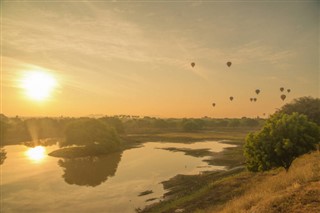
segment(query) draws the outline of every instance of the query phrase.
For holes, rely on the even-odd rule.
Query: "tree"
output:
[[[290,115],[281,113],[276,113],[267,120],[262,129],[256,133],[251,133],[247,136],[244,148],[244,153],[246,160],[247,168],[251,171],[264,171],[276,167],[284,167],[287,171],[295,158],[312,150],[315,150],[317,145],[319,145],[320,137],[320,130],[318,125],[308,120],[307,116],[296,113]]]
[[[100,118],[101,121],[108,125],[112,127],[120,134],[124,133],[124,126],[121,120],[117,117],[109,117],[105,116],[107,117]]]
[[[98,149],[106,151],[112,151],[118,149],[120,144],[120,140],[116,132],[113,128],[109,127],[102,122],[98,120],[90,118],[82,118],[76,120],[72,122],[66,127],[65,136],[65,140],[59,145],[62,147],[74,145],[86,146],[88,148]]]
[[[190,131],[192,132],[201,130],[201,125],[197,122],[194,120],[185,120],[184,122],[183,120],[182,127],[184,131],[186,131],[190,132]]]
[[[230,119],[230,120],[228,124],[229,127],[239,127],[240,125],[240,120],[238,119]]]
[[[300,97],[302,98],[295,99],[290,103],[284,105],[279,111],[279,112],[289,114],[291,114],[295,112],[306,115],[310,121],[312,121],[320,125],[320,100],[319,98],[305,97]]]
[[[241,123],[242,122],[244,126],[253,127],[255,127],[259,125],[259,121],[257,119],[247,118],[242,118],[241,121],[242,119]]]
[[[4,141],[8,127],[8,119],[5,115],[1,114],[0,115],[0,138],[1,146],[4,142]]]

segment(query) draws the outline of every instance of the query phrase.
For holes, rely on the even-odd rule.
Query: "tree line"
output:
[[[100,136],[93,136],[96,137],[107,137],[103,132],[107,132],[114,137],[124,135],[127,133],[141,133],[146,131],[150,132],[173,131],[179,131],[194,132],[202,130],[209,130],[221,127],[254,127],[261,126],[265,119],[251,118],[247,118],[231,119],[227,118],[223,119],[216,119],[207,117],[195,119],[189,118],[184,118],[180,119],[172,118],[165,119],[145,116],[146,117],[128,116],[107,116],[99,118],[82,117],[78,118],[68,117],[40,117],[38,118],[8,117],[2,114],[0,115],[1,133],[1,145],[17,144],[21,142],[28,141],[40,140],[48,138],[65,138],[71,140],[79,141],[80,144],[87,140],[89,141],[96,140],[96,138],[88,138],[91,132]],[[83,135],[88,132],[87,136]]]

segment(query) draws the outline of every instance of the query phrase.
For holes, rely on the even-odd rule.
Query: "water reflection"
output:
[[[1,148],[0,151],[0,164],[1,166],[4,162],[6,158],[7,153],[4,148]]]
[[[42,146],[37,146],[33,148],[29,148],[26,152],[25,154],[26,154],[28,158],[35,162],[40,162],[47,156],[46,151],[46,149]]]
[[[59,160],[58,165],[63,168],[64,172],[62,176],[67,184],[75,184],[81,186],[90,186],[94,187],[99,185],[104,182],[110,177],[114,176],[122,156],[122,152],[118,152],[103,156],[87,157],[67,159]]]

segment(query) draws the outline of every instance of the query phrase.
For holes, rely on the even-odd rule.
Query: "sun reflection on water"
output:
[[[37,146],[33,148],[29,148],[26,152],[26,156],[30,159],[35,162],[41,162],[46,156],[46,149],[42,146]]]

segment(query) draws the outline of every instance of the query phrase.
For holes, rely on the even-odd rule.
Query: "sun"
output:
[[[27,154],[28,158],[36,162],[38,162],[42,160],[46,157],[46,151],[44,147],[40,146],[37,146],[33,148],[29,148],[26,152],[26,156]]]
[[[42,101],[48,98],[56,87],[57,86],[57,82],[55,78],[51,75],[48,73],[39,71],[35,71],[33,72],[28,72],[24,77],[22,80],[22,85],[21,85],[25,92],[28,97],[34,100],[38,101]]]

